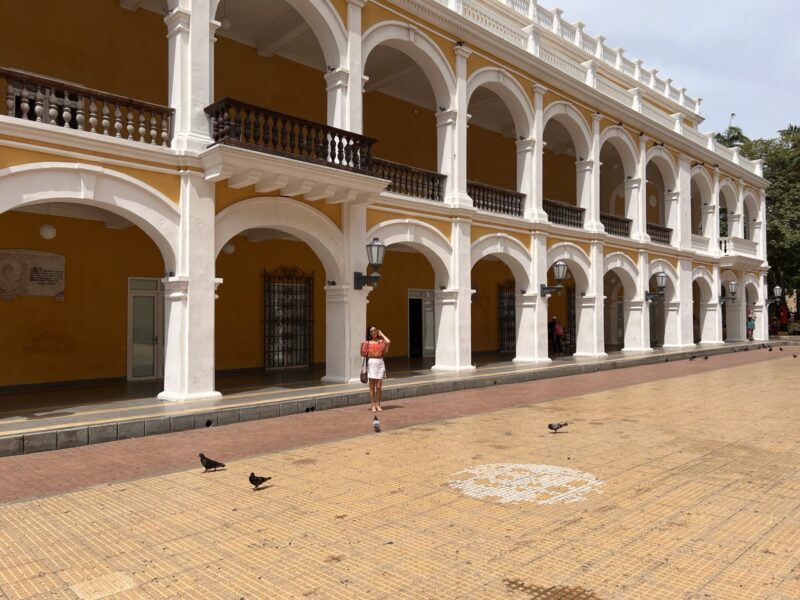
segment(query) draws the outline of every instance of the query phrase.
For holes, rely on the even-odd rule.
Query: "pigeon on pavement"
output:
[[[697,357],[694,355],[692,355],[689,359],[689,361],[694,361]]]
[[[767,350],[770,352],[774,351],[773,350],[773,348],[771,347]]]
[[[552,423],[548,424],[548,427],[554,434],[558,432],[558,430],[568,425],[568,423],[566,422],[560,422],[556,423]]]
[[[707,361],[709,358],[709,356],[707,355],[703,357],[703,360]]]
[[[205,470],[203,471],[205,472],[212,468],[215,472],[219,468],[224,468],[225,464],[211,459],[206,457],[203,453],[199,453],[200,461]]]
[[[252,471],[249,478],[250,485],[251,483],[254,487],[254,491],[255,490],[259,489],[261,485],[268,481],[272,479],[272,477],[266,477],[256,476]]]
[[[783,352],[783,348],[781,346],[779,349],[780,352]]]
[[[377,433],[381,432],[381,424],[379,419],[377,415],[376,415],[373,420],[372,425],[375,432]]]

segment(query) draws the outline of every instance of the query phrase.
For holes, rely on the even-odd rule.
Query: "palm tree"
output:
[[[730,125],[725,132],[716,134],[715,138],[717,142],[727,147],[738,147],[745,143],[750,141],[748,137],[744,135],[742,129],[736,126]]]

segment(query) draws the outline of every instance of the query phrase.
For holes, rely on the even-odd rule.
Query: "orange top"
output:
[[[370,358],[381,358],[384,356],[386,344],[383,339],[377,341],[371,340],[362,342],[361,349],[361,355]]]

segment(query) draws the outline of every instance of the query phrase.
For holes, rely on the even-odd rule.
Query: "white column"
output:
[[[532,272],[530,278],[532,285],[531,291],[537,295],[538,300],[534,307],[535,312],[534,321],[534,339],[535,347],[534,354],[536,362],[550,362],[548,343],[548,316],[547,297],[540,296],[541,284],[547,285],[547,274],[548,270],[547,259],[547,234],[539,232],[532,232],[531,237]]]
[[[635,298],[631,300],[625,300],[623,304],[624,310],[624,339],[623,352],[647,352],[651,351],[648,338],[643,338],[643,321],[645,312],[649,310],[649,304],[640,298]]]
[[[585,214],[585,219],[584,228],[593,232],[604,232],[605,229],[600,220],[600,170],[601,166],[600,157],[601,144],[600,143],[600,126],[601,116],[595,113],[592,117],[592,139],[589,178],[588,210]]]
[[[604,342],[604,309],[603,286],[603,242],[593,241],[590,244],[590,261],[591,267],[588,275],[588,285],[585,296],[581,297],[576,292],[576,309],[577,329],[576,350],[575,357],[585,356],[592,357],[606,356]]]
[[[637,178],[632,179],[626,179],[624,182],[625,204],[625,217],[631,220],[630,238],[636,240],[640,240],[642,235],[647,233],[642,228],[645,220],[639,216],[640,212],[640,192],[641,180]]]
[[[691,226],[692,205],[691,200],[691,162],[689,158],[680,154],[678,162],[678,189],[679,195],[678,200],[676,225],[677,223],[677,230],[673,235],[673,245],[683,250],[691,250],[692,246],[692,233]]]
[[[757,256],[763,263],[767,263],[767,245],[766,222],[766,190],[763,189],[759,191],[759,206],[758,221],[754,226],[754,235],[753,239],[758,243]]]
[[[525,194],[525,206],[523,210],[523,214],[527,214],[527,207],[532,201],[535,195],[535,182],[533,176],[536,140],[532,139],[524,139],[516,141],[517,171],[517,190],[521,193]]]
[[[540,85],[534,85],[534,108],[535,112],[534,129],[534,139],[536,143],[533,149],[534,153],[532,167],[533,191],[532,196],[526,199],[525,218],[538,223],[547,222],[547,215],[542,208],[543,194],[543,153],[545,145],[543,137],[544,126],[543,119],[543,97],[548,89]]]
[[[642,300],[642,306],[641,317],[639,321],[640,330],[639,335],[641,342],[641,346],[643,350],[652,350],[650,340],[650,317],[649,302],[645,300],[645,292],[649,290],[650,270],[649,259],[649,255],[646,251],[640,250],[638,257],[638,262],[637,266],[638,274],[636,298]],[[628,335],[626,331],[626,341]]]
[[[701,332],[701,345],[719,344],[721,340],[719,325],[721,323],[720,306],[717,298],[718,294],[712,294],[712,300],[706,303],[700,305],[699,315]]]
[[[665,226],[671,228],[672,232],[670,241],[670,245],[676,248],[680,246],[680,207],[680,191],[665,192],[664,203],[665,201]]]
[[[734,215],[728,214],[729,224],[729,236],[732,237],[744,238],[744,232],[743,218],[744,208],[744,182],[740,179],[737,184],[736,206]]]
[[[745,321],[746,315],[746,295],[741,282],[741,278],[739,272],[736,273],[739,283],[739,288],[737,292],[736,299],[732,302],[729,298],[725,303],[727,335],[727,341],[744,341],[746,338]]]
[[[354,290],[353,272],[366,272],[367,258],[365,247],[366,241],[366,206],[362,204],[348,204],[343,207],[343,231],[345,242],[343,281],[325,287],[326,297],[326,373],[321,381],[329,383],[346,383],[359,381],[362,360],[359,354],[359,344],[365,339],[368,295],[372,287],[365,287],[360,290]]]
[[[516,353],[513,362],[529,363],[539,361],[537,353],[536,309],[539,295],[528,289],[523,294],[518,290],[516,296]]]
[[[763,304],[760,304],[753,307],[752,311],[755,318],[756,327],[754,333],[754,340],[759,341],[767,341],[769,336],[768,333],[768,325],[767,318],[768,312]]]
[[[183,171],[180,184],[180,200],[181,214],[179,255],[175,274],[170,274],[164,281],[166,295],[165,304],[165,362],[164,389],[158,396],[161,400],[180,401],[221,397],[215,388],[215,288],[221,281],[215,279],[214,223],[215,213],[214,184],[205,181],[202,174],[191,171]]]
[[[639,137],[639,159],[637,167],[637,178],[640,182],[639,189],[639,194],[637,200],[638,205],[636,215],[638,219],[638,223],[634,223],[632,229],[638,232],[638,237],[631,236],[633,240],[645,243],[650,243],[650,237],[647,233],[646,226],[647,204],[646,167],[646,159],[647,149],[646,144],[647,138],[643,135]]]
[[[588,231],[597,232],[604,231],[602,224],[599,221],[599,213],[596,213],[593,206],[594,202],[592,191],[592,186],[594,165],[594,161],[590,160],[576,161],[576,185],[577,205],[584,209],[584,229]]]
[[[324,77],[326,83],[327,103],[327,125],[341,129],[348,129],[349,108],[347,100],[348,98],[348,90],[349,74],[347,70],[340,68],[328,73]]]
[[[678,304],[678,345],[682,347],[694,346],[694,330],[692,263],[691,259],[680,259],[678,265],[678,280],[676,292],[676,300]]]
[[[347,108],[344,129],[360,134],[363,134],[363,85],[362,81],[364,68],[362,56],[362,9],[367,0],[347,0],[347,19],[348,51],[347,63],[348,81],[346,91],[346,100]]]
[[[169,104],[175,111],[173,126],[173,148],[200,151],[211,143],[209,121],[203,109],[213,102],[214,60],[214,33],[220,24],[214,18],[219,0],[169,0],[170,13],[164,19],[168,29],[169,91]]]
[[[449,133],[448,138],[452,136],[451,143],[444,147],[444,155],[440,155],[441,172],[447,176],[445,199],[446,203],[456,207],[472,207],[472,201],[467,192],[467,126],[469,118],[467,111],[467,58],[472,54],[472,50],[462,45],[456,45],[454,51],[456,58],[456,97],[452,100],[455,106],[454,127]],[[453,117],[442,117],[452,111],[445,111],[436,117],[451,120]]]
[[[457,371],[473,369],[471,353],[471,267],[470,254],[471,222],[467,219],[457,217],[452,220],[451,236],[453,251],[451,259],[449,278],[449,287],[437,290],[435,294],[435,317],[437,325],[436,350],[436,362],[432,370]]]
[[[713,287],[711,297],[709,303],[717,302],[718,308],[715,313],[714,326],[714,330],[712,333],[714,341],[720,342],[724,342],[722,323],[722,314],[725,309],[724,305],[719,303],[719,299],[721,292],[721,275],[719,265],[715,264],[712,269]]]
[[[710,238],[710,252],[714,255],[718,255],[719,251],[719,235],[720,219],[719,215],[720,197],[720,170],[716,166],[713,171],[713,184],[712,207],[713,211],[710,224],[708,225],[709,230],[706,236]],[[718,287],[714,294],[714,299],[718,295],[719,289]]]

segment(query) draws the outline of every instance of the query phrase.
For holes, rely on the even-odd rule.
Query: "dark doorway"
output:
[[[515,350],[516,346],[516,326],[515,293],[514,282],[512,281],[498,286],[499,301],[498,299],[499,315],[499,352],[511,352]]]
[[[313,313],[314,301],[313,297],[314,281],[313,273],[307,274],[297,268],[282,267],[273,272],[264,271],[265,323],[265,368],[272,368],[311,365],[314,345],[313,338]]]
[[[409,321],[408,327],[409,335],[409,358],[421,358],[423,355],[423,307],[421,298],[409,298],[409,309],[408,307]]]

